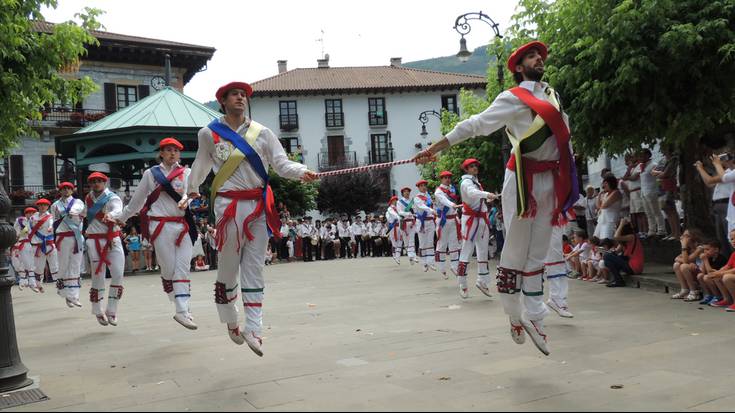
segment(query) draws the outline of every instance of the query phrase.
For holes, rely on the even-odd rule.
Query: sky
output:
[[[402,1],[398,0],[344,1],[308,1],[282,0],[258,1],[210,0],[202,1],[180,0],[60,0],[57,9],[43,9],[44,18],[50,22],[68,21],[85,7],[95,7],[106,11],[99,19],[109,32],[160,39],[213,47],[217,49],[206,71],[197,74],[185,87],[186,94],[202,102],[213,100],[216,87],[233,80],[254,82],[277,74],[277,60],[288,60],[288,69],[314,67],[324,51],[330,55],[330,67],[388,65],[391,57],[402,57],[404,62],[457,54],[460,36],[453,28],[455,20],[461,14],[481,11],[499,23],[501,32],[506,30],[518,0]],[[474,21],[467,39],[470,50],[488,43],[493,37],[492,28],[479,21]]]

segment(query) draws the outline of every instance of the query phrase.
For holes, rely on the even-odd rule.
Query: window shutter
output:
[[[138,85],[138,100],[140,100],[150,95],[150,87],[147,85]]]
[[[112,112],[116,111],[117,107],[117,103],[116,88],[115,84],[111,83],[105,83],[104,86],[105,108],[106,112]]]
[[[42,178],[44,189],[51,189],[55,187],[56,182],[56,159],[54,155],[42,155]]]
[[[24,182],[24,170],[23,155],[10,155],[10,178],[11,190],[18,189],[12,187],[18,187],[22,189]]]

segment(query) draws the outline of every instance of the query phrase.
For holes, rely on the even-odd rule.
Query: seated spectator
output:
[[[609,287],[624,287],[626,284],[621,273],[630,275],[641,274],[643,270],[644,258],[642,244],[631,224],[629,218],[623,218],[620,223],[616,231],[613,239],[623,246],[622,255],[614,252],[608,252],[603,257],[604,264],[613,278],[607,285]]]
[[[683,299],[686,301],[698,301],[702,300],[702,294],[695,276],[700,272],[700,266],[697,262],[703,252],[703,246],[699,245],[700,237],[695,231],[686,229],[680,238],[681,246],[681,254],[675,258],[673,268],[681,287],[680,291],[671,297],[673,299]]]
[[[703,278],[704,283],[709,291],[717,295],[709,305],[713,307],[729,307],[733,306],[733,293],[724,285],[723,280],[726,275],[735,274],[735,253],[733,253],[724,267],[706,274]],[[731,246],[735,247],[735,230],[731,230],[729,234]],[[728,276],[729,281],[733,276]]]
[[[704,293],[704,298],[698,303],[702,305],[708,305],[714,302],[720,301],[722,298],[719,291],[716,287],[713,288],[703,279],[708,275],[724,267],[728,262],[727,258],[721,253],[722,249],[719,241],[712,240],[704,244],[704,250],[702,254],[702,265],[699,273],[697,277],[698,284],[702,289]]]
[[[598,272],[599,266],[599,262],[603,259],[599,251],[601,243],[598,237],[592,237],[589,241],[591,250],[590,257],[586,262],[587,268],[588,280],[594,282],[599,281]]]
[[[566,256],[565,257],[572,252],[573,248],[569,238],[565,233],[563,236],[563,256]],[[572,270],[570,263],[567,260],[566,263],[566,271],[569,276]]]
[[[598,274],[598,284],[606,284],[610,282],[609,277],[609,272],[605,266],[604,259],[605,254],[610,252],[614,252],[616,248],[619,248],[612,239],[608,238],[601,241],[599,246],[597,250],[601,258],[597,268]],[[620,252],[622,253],[622,249]]]
[[[205,263],[204,255],[198,254],[195,260],[194,267],[195,271],[204,271],[209,270],[209,265]]]
[[[271,245],[270,241],[267,245],[266,250],[265,261],[265,265],[271,265],[273,260],[273,253],[271,247]]]
[[[578,278],[581,274],[581,279],[585,280],[587,274],[585,265],[582,264],[589,259],[591,252],[591,247],[587,239],[587,233],[583,230],[579,230],[574,232],[573,239],[575,246],[571,253],[565,256],[565,260],[572,266],[572,278]]]

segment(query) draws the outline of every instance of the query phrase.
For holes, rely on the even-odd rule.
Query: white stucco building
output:
[[[430,115],[426,124],[427,137],[420,136],[422,123],[418,119],[420,113],[429,110],[439,112],[444,109],[459,113],[458,96],[462,88],[485,94],[486,77],[480,76],[429,71],[402,67],[400,58],[390,59],[390,65],[371,67],[330,67],[328,56],[317,61],[318,67],[287,70],[286,61],[279,61],[279,74],[253,83],[252,117],[278,134],[287,151],[294,152],[301,146],[304,162],[311,170],[320,171],[411,158],[432,139],[440,137],[440,119]],[[386,194],[406,186],[414,187],[420,175],[414,165],[405,165],[386,170],[384,183]]]

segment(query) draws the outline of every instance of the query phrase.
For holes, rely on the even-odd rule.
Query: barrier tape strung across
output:
[[[316,173],[317,178],[321,178],[331,176],[345,175],[346,174],[368,172],[366,171],[389,168],[393,166],[401,165],[410,163],[414,163],[414,159],[406,159],[391,162],[376,164],[344,169],[324,172]]]

